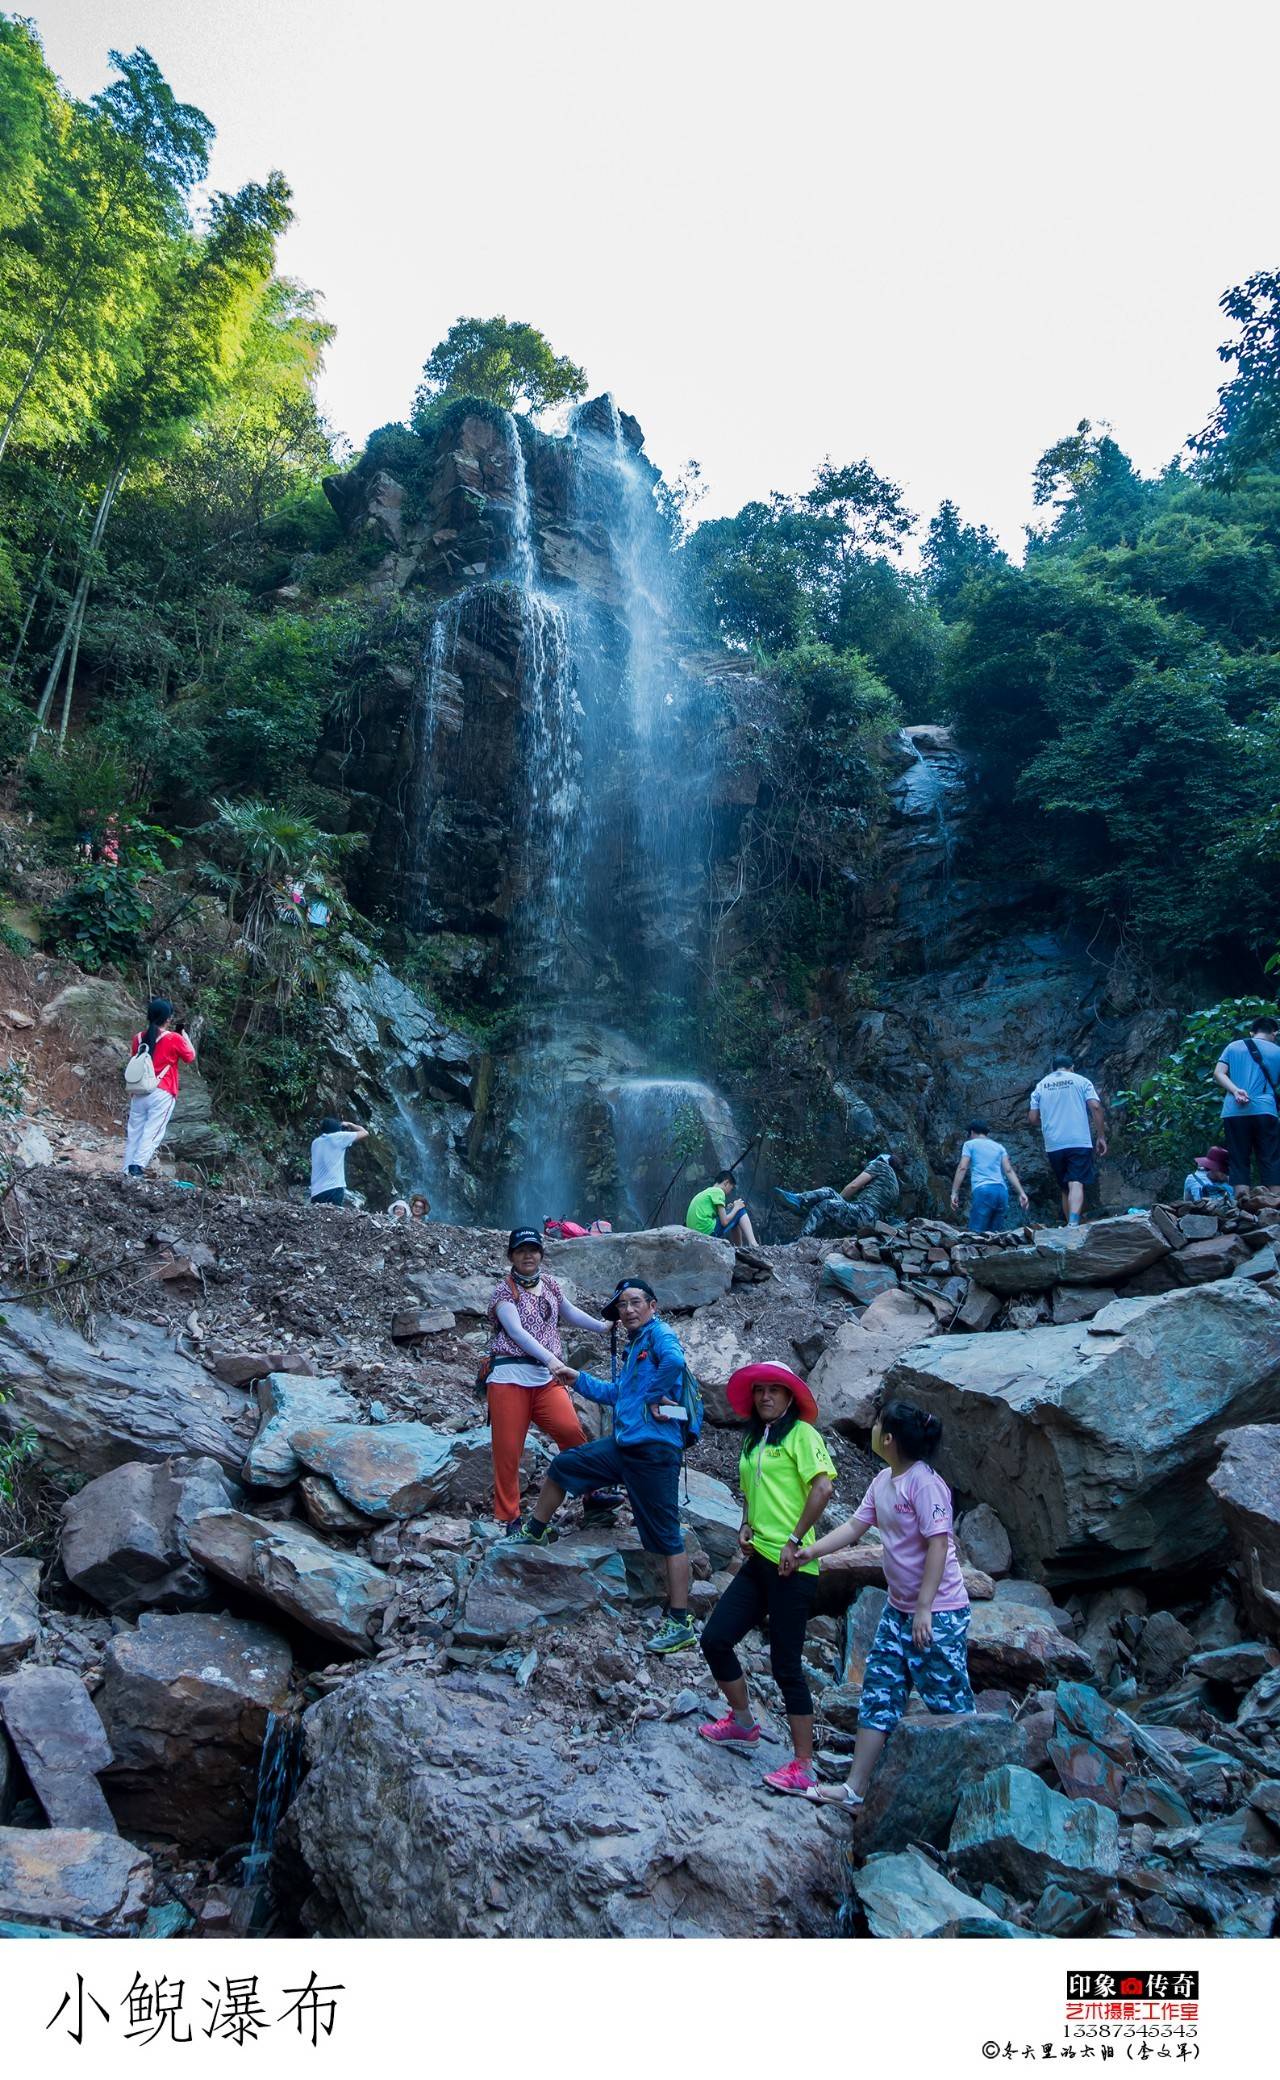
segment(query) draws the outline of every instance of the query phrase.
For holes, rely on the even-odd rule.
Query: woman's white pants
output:
[[[126,1173],[133,1165],[145,1170],[161,1144],[176,1102],[175,1097],[166,1091],[159,1089],[134,1098],[130,1102],[123,1162]]]

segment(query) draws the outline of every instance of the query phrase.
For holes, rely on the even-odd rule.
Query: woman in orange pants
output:
[[[573,1375],[564,1362],[560,1323],[604,1334],[610,1325],[570,1304],[556,1280],[542,1272],[543,1240],[535,1229],[516,1229],[508,1239],[509,1272],[490,1299],[488,1314],[493,1331],[487,1388],[492,1440],[496,1518],[511,1529],[520,1523],[519,1466],[531,1422],[562,1451],[587,1440],[564,1383]]]

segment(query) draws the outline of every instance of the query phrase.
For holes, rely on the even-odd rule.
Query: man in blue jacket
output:
[[[658,1632],[645,1643],[649,1652],[669,1654],[697,1644],[689,1614],[690,1566],[677,1510],[684,1416],[681,1396],[686,1357],[673,1330],[658,1318],[656,1294],[644,1280],[625,1279],[602,1311],[605,1318],[620,1323],[629,1338],[625,1361],[617,1381],[607,1381],[580,1370],[565,1381],[573,1391],[614,1409],[613,1434],[561,1452],[552,1462],[531,1511],[513,1537],[523,1544],[545,1545],[551,1541],[550,1522],[567,1495],[581,1495],[603,1486],[624,1485],[643,1549],[664,1557],[668,1589],[668,1612]]]

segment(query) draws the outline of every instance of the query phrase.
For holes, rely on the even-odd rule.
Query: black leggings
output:
[[[776,1565],[753,1549],[716,1606],[701,1635],[701,1647],[711,1671],[718,1682],[737,1680],[743,1672],[733,1648],[767,1617],[772,1675],[782,1694],[786,1713],[792,1717],[813,1715],[813,1700],[805,1677],[802,1658],[807,1624],[812,1608],[817,1577],[799,1571],[782,1578]]]

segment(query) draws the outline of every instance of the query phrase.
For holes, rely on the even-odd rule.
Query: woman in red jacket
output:
[[[162,1141],[179,1092],[180,1064],[195,1062],[195,1050],[180,1021],[174,1021],[172,1002],[162,997],[153,997],[147,1005],[147,1028],[133,1038],[131,1057],[145,1049],[151,1056],[157,1078],[154,1089],[131,1098],[123,1162],[125,1175],[142,1176]]]

